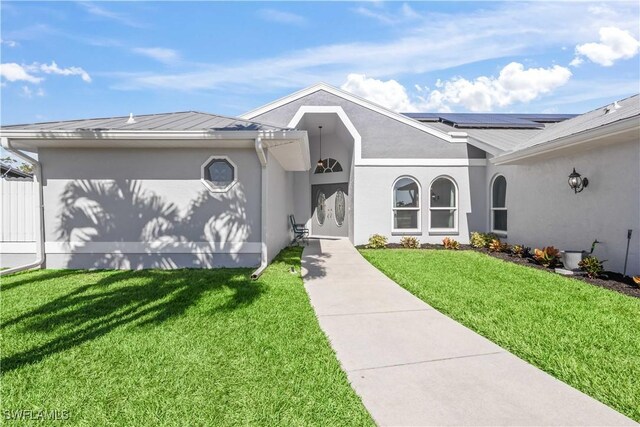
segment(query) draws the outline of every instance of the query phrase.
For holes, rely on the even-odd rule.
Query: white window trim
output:
[[[491,232],[492,232],[498,235],[506,237],[509,230],[501,230],[495,229],[494,222],[494,211],[508,211],[507,206],[506,193],[506,189],[508,184],[506,178],[503,174],[496,174],[491,181],[490,188],[490,218]],[[503,208],[494,207],[493,192],[495,182],[498,177],[504,177],[506,185],[505,186],[505,207]],[[507,215],[508,218],[508,212]],[[508,229],[508,223],[507,226]]]
[[[405,234],[420,234],[422,231],[422,190],[420,183],[415,177],[408,175],[402,175],[395,179],[391,188],[391,203],[392,207],[391,216],[391,226],[392,234],[398,235]],[[396,207],[394,203],[395,189],[396,183],[402,178],[407,178],[412,180],[418,185],[418,207]],[[417,228],[395,228],[394,213],[399,210],[412,210],[418,212],[417,219]]]
[[[429,209],[428,228],[429,234],[438,235],[455,235],[459,234],[458,211],[459,213],[459,191],[457,183],[451,176],[445,175],[440,175],[432,180],[429,186]],[[431,190],[434,182],[437,180],[442,178],[447,179],[452,182],[455,192],[455,199],[454,197],[455,205],[452,207],[432,207]],[[454,228],[435,228],[431,227],[431,221],[432,217],[431,212],[437,210],[445,210],[447,211],[454,210]]]
[[[201,181],[206,188],[210,191],[216,193],[221,193],[228,192],[238,181],[238,168],[236,164],[227,156],[221,155],[211,155],[201,166]],[[233,181],[225,187],[220,187],[216,186],[210,181],[206,179],[206,169],[209,164],[215,160],[224,160],[228,162],[233,168]]]

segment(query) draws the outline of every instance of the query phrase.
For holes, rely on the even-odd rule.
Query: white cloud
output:
[[[17,46],[19,44],[15,41],[11,40],[0,39],[0,45],[4,45],[9,47],[12,48]]]
[[[293,25],[302,26],[306,24],[307,22],[306,18],[300,15],[289,12],[272,9],[262,9],[258,11],[258,15],[264,20],[271,22]]]
[[[68,76],[76,75],[80,76],[82,80],[88,83],[92,81],[90,75],[83,69],[79,67],[75,67],[61,68],[57,65],[55,61],[52,61],[50,65],[45,64],[41,64],[39,68],[43,72],[47,74],[54,74]]]
[[[92,15],[112,20],[131,27],[139,28],[143,28],[145,26],[139,22],[128,17],[127,15],[114,12],[101,6],[96,5],[95,3],[87,2],[80,2],[79,4],[84,7],[87,12]]]
[[[386,11],[379,8],[373,9],[369,7],[361,6],[353,10],[358,14],[373,19],[385,25],[396,25],[421,18],[423,17],[406,3],[403,3],[399,10]]]
[[[516,103],[527,103],[567,83],[572,75],[570,69],[558,65],[548,68],[531,68],[525,69],[523,65],[516,62],[512,62],[504,67],[500,72],[498,77],[481,76],[471,80],[459,77],[443,82],[436,82],[438,89],[431,91],[423,104],[423,108],[442,111],[450,110],[452,106],[461,106],[468,110],[476,112],[483,111],[491,111],[497,108],[503,108]]]
[[[0,65],[0,76],[8,81],[12,82],[19,81],[24,81],[37,84],[41,82],[43,78],[32,75],[26,68],[16,63],[5,63]]]
[[[30,87],[26,86],[22,86],[21,90],[21,94],[22,96],[27,98],[31,98],[35,96],[41,97],[45,95],[43,88],[39,88],[34,92]]]
[[[36,84],[40,83],[45,79],[37,74],[53,74],[67,76],[79,75],[84,82],[91,82],[91,77],[84,69],[77,67],[60,68],[54,60],[49,64],[45,64],[33,63],[29,65],[22,65],[15,63],[10,63],[0,64],[0,76],[10,82],[23,81]]]
[[[577,45],[575,50],[577,55],[576,59],[582,56],[587,58],[593,62],[605,66],[612,66],[617,60],[624,59],[630,59],[637,55],[640,49],[640,42],[629,32],[616,27],[604,27],[599,30],[600,42],[594,42]]]
[[[279,89],[299,88],[320,81],[341,85],[348,74],[363,74],[381,79],[397,78],[448,69],[478,62],[522,55],[536,55],[568,45],[573,46],[589,38],[595,28],[612,25],[614,20],[620,28],[633,28],[637,23],[638,6],[630,3],[613,4],[614,12],[611,16],[586,13],[588,5],[576,2],[501,2],[466,13],[442,13],[422,12],[420,18],[397,27],[396,33],[372,42],[356,42],[313,46],[302,49],[277,53],[253,59],[200,64],[172,72],[153,70],[131,73],[112,73],[118,81],[111,87],[122,89],[158,88],[187,91],[194,90],[233,89],[268,91]]]
[[[157,47],[150,48],[133,48],[132,50],[133,52],[141,55],[146,56],[155,60],[166,63],[172,63],[179,60],[179,56],[178,52],[172,49]]]
[[[567,83],[572,75],[569,69],[556,65],[549,68],[526,68],[520,63],[512,62],[503,68],[498,77],[481,76],[471,80],[459,77],[445,81],[437,80],[435,84],[436,89],[431,91],[416,85],[417,94],[409,94],[404,86],[394,80],[382,81],[359,74],[350,74],[341,88],[377,103],[395,111],[409,112],[418,110],[448,112],[454,107],[460,107],[470,111],[491,111],[498,108],[502,108],[518,103],[527,103]]]
[[[410,100],[406,90],[404,86],[394,80],[383,81],[372,78],[368,78],[362,74],[349,74],[346,82],[340,87],[344,90],[347,91],[390,109],[396,111],[414,111],[415,107]]]

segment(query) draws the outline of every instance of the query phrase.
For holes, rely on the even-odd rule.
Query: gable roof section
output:
[[[544,132],[535,135],[517,145],[516,150],[522,150],[536,145],[550,142],[561,138],[602,127],[622,120],[640,115],[640,93],[604,107],[601,107],[568,120],[559,123],[552,127],[547,128]]]
[[[640,93],[624,99],[556,124],[535,135],[520,142],[510,151],[502,154],[491,160],[496,164],[512,164],[528,158],[550,156],[554,153],[568,152],[572,147],[579,145],[586,147],[598,147],[608,144],[633,140],[640,140]]]
[[[181,112],[153,114],[134,116],[134,123],[128,123],[129,117],[124,116],[118,117],[86,119],[3,126],[0,129],[10,131],[16,130],[51,131],[55,130],[82,131],[111,131],[115,130],[130,131],[277,131],[286,129],[256,122],[213,114],[191,111]]]
[[[239,117],[250,120],[258,116],[311,94],[322,90],[331,94],[398,121],[402,123],[430,134],[448,142],[467,142],[463,139],[459,138],[456,132],[452,135],[424,124],[418,121],[399,113],[394,112],[382,106],[348,92],[342,90],[325,83],[318,83],[274,101],[263,106],[243,114]]]

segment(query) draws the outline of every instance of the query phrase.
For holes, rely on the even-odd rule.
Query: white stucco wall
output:
[[[385,166],[379,167],[361,166],[355,168],[354,195],[355,222],[354,244],[365,244],[373,233],[388,236],[390,242],[399,242],[403,235],[413,235],[423,243],[441,243],[443,238],[447,236],[454,238],[462,243],[468,243],[469,232],[482,227],[486,220],[485,187],[485,168],[481,166]],[[417,180],[421,187],[421,218],[422,226],[420,233],[392,233],[392,185],[399,176],[410,176]],[[429,185],[439,176],[452,177],[458,188],[458,231],[449,233],[430,233],[428,229],[429,219]]]
[[[126,268],[177,267],[258,266],[260,257],[261,223],[260,211],[261,175],[259,162],[254,149],[77,149],[41,149],[39,155],[43,165],[47,268]],[[227,192],[212,193],[201,183],[201,166],[211,155],[228,157],[236,166],[237,183]],[[106,192],[99,190],[101,185],[113,189]],[[132,184],[136,187],[128,194]]]
[[[266,228],[268,260],[270,261],[285,247],[290,243],[292,239],[291,229],[288,216],[294,212],[294,199],[293,172],[286,172],[273,156],[268,156],[268,161],[266,170],[267,174],[267,198],[266,202],[267,214],[267,223]]]
[[[592,241],[597,238],[600,242],[594,253],[598,258],[606,260],[605,269],[622,272],[624,263],[628,228],[633,230],[629,253],[627,274],[639,275],[640,269],[640,142],[636,140],[582,152],[577,149],[574,155],[551,158],[510,166],[492,166],[487,169],[487,182],[498,172],[504,174],[507,180],[508,238],[509,243],[523,243],[534,248],[551,245],[563,250],[589,250]],[[589,178],[589,185],[583,192],[576,194],[568,187],[567,180],[574,166],[583,177]]]

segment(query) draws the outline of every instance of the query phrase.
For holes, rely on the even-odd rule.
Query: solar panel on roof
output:
[[[419,113],[404,113],[405,116],[424,122],[429,122],[440,121],[459,128],[489,128],[540,129],[544,127],[543,123],[557,123],[575,117],[575,115],[569,114],[529,114],[507,113]]]

